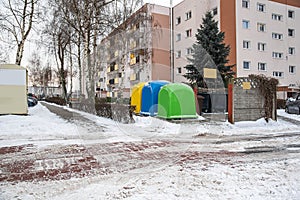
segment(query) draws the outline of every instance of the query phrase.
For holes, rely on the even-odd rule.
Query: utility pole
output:
[[[170,69],[171,82],[174,82],[174,40],[173,37],[174,39],[173,31],[174,33],[173,28],[173,0],[170,0],[170,65],[171,71]]]

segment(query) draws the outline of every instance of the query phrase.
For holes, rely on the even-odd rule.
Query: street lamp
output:
[[[174,44],[173,37],[174,39],[173,30],[173,0],[170,0],[170,63],[171,71],[170,69],[171,82],[174,82]]]

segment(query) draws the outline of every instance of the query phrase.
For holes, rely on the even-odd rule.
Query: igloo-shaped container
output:
[[[142,83],[139,83],[133,86],[132,90],[131,99],[131,106],[135,106],[135,108],[134,113],[139,114],[141,110],[142,91],[143,88],[145,84],[145,82],[140,82]]]
[[[158,80],[160,81],[151,81],[145,84],[142,90],[141,113],[140,111],[140,114],[145,115],[155,116],[157,113],[158,96],[159,90],[160,92],[161,87],[169,83],[168,81],[164,81]]]
[[[158,98],[158,112],[157,116],[161,118],[170,119],[196,118],[198,117],[196,113],[196,111],[195,98],[194,93],[191,87],[185,84],[179,83],[172,83],[162,87],[159,93]]]

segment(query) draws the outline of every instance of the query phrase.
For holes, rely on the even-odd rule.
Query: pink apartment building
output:
[[[97,91],[106,91],[107,96],[114,97],[129,97],[132,86],[140,82],[145,82],[153,80],[170,80],[170,8],[151,4],[145,4],[122,24],[107,36],[99,45],[101,61],[99,65],[100,69],[97,75]]]

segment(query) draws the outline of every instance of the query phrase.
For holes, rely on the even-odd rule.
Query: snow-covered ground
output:
[[[277,109],[277,114],[280,116],[286,117],[297,121],[300,121],[300,115],[292,114],[290,114],[286,113],[284,109],[279,109],[278,111]]]
[[[200,116],[197,121],[186,123],[173,123],[150,117],[135,117],[135,124],[122,124],[114,121],[64,107],[60,108],[80,115],[89,120],[89,123],[66,120],[52,113],[45,106],[39,105],[29,109],[29,116],[0,115],[0,160],[2,164],[0,170],[0,199],[299,199],[300,193],[300,116],[287,114],[282,110],[278,110],[278,115],[298,121],[299,125],[280,119],[266,123],[263,119],[253,122],[238,122],[233,125],[227,122],[204,122]],[[62,169],[67,162],[72,163],[68,167],[79,163],[79,157],[87,157],[86,153],[98,163],[92,166],[84,176],[76,176],[76,171],[70,171],[71,175],[60,179],[51,179],[47,174],[51,170]],[[32,166],[22,169],[28,174],[40,172],[44,170],[48,172],[37,179],[33,179],[23,176],[15,181],[8,179],[8,170],[12,165],[19,166],[17,161],[32,160]],[[77,153],[63,154],[67,148],[79,148]],[[10,146],[15,150],[19,146],[23,146],[16,151],[8,151]],[[90,122],[94,123],[94,128],[90,127]]]

